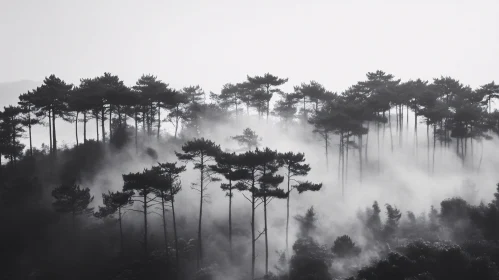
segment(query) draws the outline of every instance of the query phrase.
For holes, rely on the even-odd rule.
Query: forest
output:
[[[54,75],[47,76],[39,87],[20,94],[18,104],[7,106],[0,112],[0,253],[3,263],[0,275],[5,279],[287,279],[333,280],[418,279],[499,279],[499,194],[498,161],[499,111],[494,108],[494,100],[499,99],[499,85],[491,82],[474,89],[453,78],[442,76],[429,81],[419,79],[404,81],[378,69],[342,92],[330,91],[317,81],[303,82],[288,93],[281,88],[289,79],[268,73],[244,78],[241,82],[224,84],[219,93],[205,92],[199,84],[176,89],[152,74],[145,74],[129,87],[116,75],[106,72],[102,76],[81,79],[79,85],[70,84]],[[32,130],[34,126],[46,127],[48,143],[38,147],[33,146]],[[57,141],[61,134],[74,135],[74,145],[62,144]],[[73,131],[59,129],[61,122],[74,124]]]

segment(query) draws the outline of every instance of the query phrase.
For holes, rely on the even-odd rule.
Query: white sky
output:
[[[262,1],[222,0],[136,1],[92,0],[78,1],[0,0],[0,83],[25,79],[40,81],[52,73],[72,83],[78,83],[80,78],[97,76],[106,71],[118,75],[130,86],[144,73],[154,74],[176,88],[199,83],[205,90],[218,92],[224,83],[244,81],[246,74],[254,75],[268,72],[291,79],[284,89],[291,90],[292,86],[313,79],[323,83],[329,90],[340,91],[364,77],[366,72],[381,69],[403,79],[418,78],[430,79],[442,75],[452,76],[474,87],[499,78],[499,0],[365,1],[314,0],[308,1],[282,0]]]

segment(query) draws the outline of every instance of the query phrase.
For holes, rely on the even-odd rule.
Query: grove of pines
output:
[[[18,103],[4,107],[0,114],[0,231],[1,279],[311,279],[319,280],[346,279],[499,279],[499,186],[491,174],[499,174],[499,165],[487,160],[498,156],[499,113],[493,102],[499,99],[499,85],[491,82],[474,89],[451,77],[441,77],[428,81],[418,79],[403,81],[390,74],[378,70],[341,92],[330,91],[316,81],[304,82],[289,92],[283,90],[289,78],[266,73],[223,85],[218,93],[206,93],[199,84],[176,89],[152,74],[143,75],[132,85],[127,85],[118,76],[108,73],[92,78],[82,78],[78,85],[68,83],[54,75],[47,76],[41,85],[27,92],[20,92]],[[424,186],[430,182],[443,186],[456,185],[455,174],[468,179],[465,184],[467,195],[459,196]],[[401,177],[426,193],[428,200],[405,203],[398,199],[409,191]],[[42,147],[33,145],[33,127],[43,127],[46,132]],[[473,200],[477,187],[492,195]],[[61,142],[61,135],[71,135],[72,143]],[[423,205],[425,211],[409,209],[413,205]]]

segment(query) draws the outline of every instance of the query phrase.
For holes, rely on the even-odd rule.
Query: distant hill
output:
[[[0,107],[17,104],[19,95],[28,91],[34,89],[42,84],[41,82],[37,82],[29,80],[22,80],[20,81],[10,82],[6,82],[0,83]]]

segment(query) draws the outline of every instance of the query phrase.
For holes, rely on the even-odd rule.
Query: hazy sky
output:
[[[80,1],[0,0],[0,82],[28,79],[38,81],[53,73],[70,82],[77,84],[80,78],[97,76],[106,71],[118,75],[130,86],[142,73],[152,73],[176,88],[192,84],[200,84],[205,90],[218,92],[224,83],[242,81],[247,76],[268,72],[291,79],[285,90],[290,90],[292,86],[313,79],[323,83],[329,90],[340,91],[364,77],[366,72],[381,69],[403,79],[418,78],[430,79],[442,75],[452,76],[474,87],[499,78],[499,0],[481,1],[436,0],[428,1],[348,1],[330,0],[324,1],[260,0],[160,1],[90,0]]]

